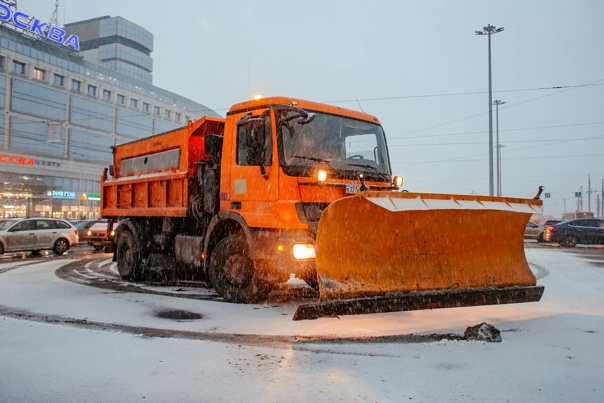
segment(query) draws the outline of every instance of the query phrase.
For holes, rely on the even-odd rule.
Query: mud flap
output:
[[[385,192],[363,192],[356,195],[338,200],[327,207],[321,216],[317,236],[317,256],[316,265],[321,302],[344,299],[384,296],[390,293],[407,293],[425,291],[448,294],[462,300],[464,292],[488,287],[507,290],[516,287],[531,287],[537,284],[525,258],[523,237],[525,226],[532,214],[540,212],[541,200],[478,196]],[[465,290],[457,294],[456,289]]]

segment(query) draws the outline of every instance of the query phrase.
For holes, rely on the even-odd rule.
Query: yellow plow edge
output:
[[[384,192],[363,192],[356,195],[338,200],[327,207],[321,217],[318,228],[316,269],[319,281],[320,300],[342,299],[384,295],[388,293],[406,293],[430,290],[445,291],[494,287],[536,286],[536,280],[529,267],[524,253],[523,232],[531,214],[540,212],[542,204],[541,200],[481,196]]]

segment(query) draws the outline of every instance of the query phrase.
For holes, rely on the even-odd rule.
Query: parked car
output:
[[[530,221],[529,221],[525,227],[524,236],[525,239],[533,239],[537,240],[539,238],[539,234],[543,231],[541,226]]]
[[[100,221],[100,220],[96,219],[98,220],[78,220],[76,223],[72,222],[73,225],[78,229],[80,238],[79,237],[79,242],[82,243],[86,243],[88,239],[87,233],[90,227],[91,227],[96,223]]]
[[[604,219],[575,219],[548,226],[544,230],[543,238],[544,242],[556,242],[565,247],[573,247],[579,244],[604,244]]]
[[[92,246],[98,251],[102,250],[105,252],[111,252],[111,247],[106,245],[105,241],[107,234],[108,220],[103,219],[98,221],[87,230],[87,243]]]
[[[538,236],[537,239],[538,242],[544,242],[543,235],[544,232],[547,227],[550,226],[557,224],[563,221],[564,220],[559,220],[551,219],[553,220],[548,220],[544,222],[544,223],[540,225],[540,231]]]
[[[36,253],[42,250],[51,250],[58,255],[62,255],[70,248],[78,244],[79,240],[78,229],[65,220],[48,218],[23,218],[19,219],[10,219],[0,220],[0,255],[6,252],[12,252],[31,251]]]

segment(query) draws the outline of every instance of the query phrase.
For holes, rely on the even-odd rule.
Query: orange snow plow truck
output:
[[[326,316],[538,301],[543,293],[529,267],[524,252],[523,233],[530,216],[541,211],[540,191],[534,199],[401,192],[402,178],[392,176],[385,134],[377,118],[368,114],[313,102],[281,97],[272,97],[235,104],[223,118],[204,117],[181,128],[113,147],[113,163],[101,176],[101,212],[114,231],[113,250],[121,278],[132,281],[144,279],[150,273],[204,280],[226,301],[241,303],[260,302],[293,274],[318,291],[319,298],[299,306],[293,319],[311,319]]]

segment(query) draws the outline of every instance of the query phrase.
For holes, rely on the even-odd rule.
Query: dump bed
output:
[[[194,189],[189,189],[189,178],[197,178],[197,162],[210,159],[210,155],[204,152],[204,137],[208,134],[223,134],[225,119],[205,117],[195,122],[189,121],[188,125],[181,128],[113,147],[113,163],[109,177],[104,173],[101,179],[101,215],[105,217],[128,216],[147,216],[182,217],[186,216],[188,203]]]

